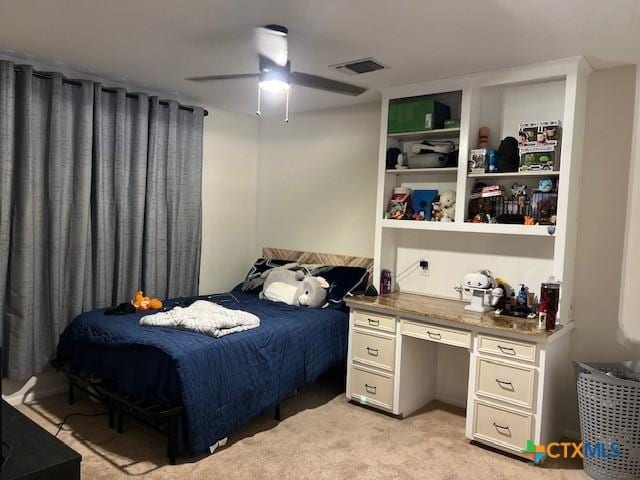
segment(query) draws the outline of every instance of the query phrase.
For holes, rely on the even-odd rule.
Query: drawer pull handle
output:
[[[514,348],[512,347],[507,347],[500,345],[498,345],[499,350],[503,353],[505,354],[512,355],[516,355],[516,352]]]
[[[369,355],[377,357],[380,350],[369,347],[366,347],[367,352]]]
[[[368,322],[370,326],[379,326],[379,320],[375,319],[368,318]]]
[[[441,338],[441,334],[439,333],[434,333],[430,331],[427,331],[428,336],[433,339],[440,340]]]
[[[514,392],[515,390],[513,385],[512,382],[506,381],[501,380],[496,378],[495,380],[501,388]]]
[[[369,384],[365,384],[365,389],[368,393],[375,394],[376,394],[377,387],[368,385]]]
[[[493,426],[495,427],[498,432],[504,435],[508,435],[511,436],[511,434],[509,426],[505,426],[497,424],[498,423],[493,422]],[[507,433],[502,433],[504,432],[509,432]]]

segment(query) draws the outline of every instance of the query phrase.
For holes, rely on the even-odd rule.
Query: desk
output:
[[[11,446],[12,452],[0,477],[4,480],[80,480],[81,455],[47,432],[20,412],[2,400],[2,439]]]
[[[562,401],[563,384],[571,373],[571,363],[569,359],[569,341],[572,324],[557,327],[554,332],[538,331],[530,321],[518,329],[511,318],[493,316],[493,312],[482,314],[465,311],[463,302],[411,294],[396,293],[377,297],[353,297],[347,300],[350,311],[347,399],[402,417],[407,416],[436,398],[437,351],[440,345],[459,348],[469,353],[466,405],[466,438],[519,455],[529,439],[539,444],[561,439],[561,412],[558,406]]]

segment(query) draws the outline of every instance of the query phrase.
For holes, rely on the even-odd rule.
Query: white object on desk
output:
[[[463,288],[463,290],[468,291],[471,295],[469,304],[464,307],[466,311],[481,313],[485,313],[493,309],[493,307],[489,305],[494,304],[493,301],[492,293],[494,289],[490,288],[486,289],[472,288]]]
[[[497,304],[499,299],[503,297],[505,293],[502,288],[496,288],[496,282],[491,272],[485,269],[476,272],[468,273],[464,276],[463,283],[455,285],[454,288],[463,298],[466,293],[470,298],[470,304],[465,306],[465,310],[480,313],[485,313],[493,309]]]

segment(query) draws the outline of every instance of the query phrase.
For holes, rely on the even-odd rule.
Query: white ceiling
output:
[[[245,113],[255,112],[256,92],[255,79],[196,84],[182,79],[189,76],[257,71],[257,59],[252,46],[252,28],[269,23],[288,25],[290,57],[294,70],[317,74],[370,87],[372,91],[355,98],[297,87],[292,88],[292,112],[317,109],[370,101],[378,97],[377,88],[578,55],[588,56],[594,67],[626,63],[640,63],[640,0],[236,0],[0,0],[0,51],[63,64],[67,67],[157,91],[205,105]],[[388,70],[351,77],[329,70],[328,65],[371,56],[392,67]],[[268,97],[267,113],[279,113],[283,102]]]

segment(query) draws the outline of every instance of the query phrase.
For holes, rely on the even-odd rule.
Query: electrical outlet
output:
[[[430,266],[428,260],[424,259],[421,259],[419,263],[420,271],[420,276],[429,276]]]

